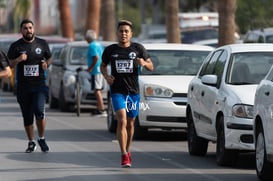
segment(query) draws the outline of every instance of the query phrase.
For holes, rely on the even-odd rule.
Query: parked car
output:
[[[206,27],[204,28],[198,28],[182,29],[182,31],[180,33],[181,38],[181,42],[184,44],[190,44],[201,41],[209,40],[213,40],[214,42],[213,41],[214,44],[218,44],[218,32],[217,28],[210,27]],[[167,43],[167,35],[166,28],[162,26],[156,26],[154,30],[148,32],[146,37],[139,37],[140,42],[145,43]]]
[[[253,112],[254,96],[257,85],[264,77],[270,68],[273,62],[273,44],[233,44],[220,47],[210,53],[200,68],[198,73],[189,84],[188,89],[187,121],[188,131],[188,147],[190,155],[199,155],[201,156],[206,155],[209,141],[216,143],[216,156],[217,164],[230,166],[236,164],[238,154],[242,151],[250,152],[254,152],[253,117]]]
[[[12,34],[1,34],[0,37],[0,49],[6,53],[6,55],[11,44],[15,41],[20,38],[20,34],[14,33],[15,34],[11,33]],[[12,76],[8,78],[3,78],[1,81],[1,87],[3,91],[14,91],[14,87],[15,81],[14,77],[15,73],[14,74],[14,69],[12,69]]]
[[[186,30],[182,30],[181,33],[181,42],[184,43],[193,43],[197,41],[208,40],[209,40],[213,39],[218,40],[218,32],[217,28],[207,27],[209,28],[194,29]]]
[[[273,180],[273,122],[273,81],[273,68],[272,66],[266,77],[261,81],[256,90],[254,102],[254,132],[256,156],[256,172],[258,177],[262,180]]]
[[[59,59],[62,48],[64,47],[66,43],[54,43],[56,44],[51,44],[49,45],[51,50],[52,58],[51,62],[52,61],[53,62],[57,62],[60,61],[56,59]],[[47,70],[46,73],[47,74],[46,85],[49,86],[49,77],[51,74],[52,70],[52,66],[50,65]],[[54,105],[51,104],[55,102],[52,102],[51,100],[50,104],[51,102],[50,108],[55,108],[59,106],[56,103],[56,101]]]
[[[259,29],[251,30],[247,32],[243,41],[245,43],[273,43],[273,28],[263,28]]]
[[[52,108],[59,106],[62,111],[73,111],[75,108],[75,93],[76,73],[77,75],[76,69],[80,67],[84,70],[88,69],[87,68],[87,57],[88,43],[85,41],[77,41],[73,42],[67,42],[61,50],[59,58],[55,58],[52,63],[50,72],[48,78],[49,78],[48,82],[49,86],[49,106]],[[81,77],[84,77],[83,91],[81,103],[84,107],[85,105],[91,108],[95,108],[97,102],[94,94],[94,90],[91,90],[90,75],[87,71],[81,71]],[[105,105],[107,102],[107,83],[104,90],[103,95]],[[105,46],[110,44],[110,42],[100,42]]]
[[[154,71],[150,72],[145,69],[141,69],[139,81],[141,99],[140,100],[140,111],[139,115],[136,119],[135,126],[135,138],[145,138],[149,130],[154,128],[166,130],[186,129],[186,116],[185,111],[187,100],[187,90],[188,84],[195,74],[196,74],[204,59],[214,48],[206,46],[197,45],[175,44],[164,44],[152,43],[150,44],[143,44],[148,51],[149,54],[154,65]],[[108,116],[107,120],[108,130],[115,133],[117,121],[113,112],[110,96],[108,96]]]

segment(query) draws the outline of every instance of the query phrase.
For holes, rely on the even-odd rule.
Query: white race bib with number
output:
[[[24,65],[24,76],[39,76],[39,65]]]
[[[133,60],[117,60],[116,63],[116,67],[117,73],[132,73],[133,71]]]

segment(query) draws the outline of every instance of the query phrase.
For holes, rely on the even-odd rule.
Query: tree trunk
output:
[[[91,29],[94,30],[99,36],[100,20],[100,14],[101,4],[101,0],[88,0],[87,14],[86,21],[86,26],[85,31],[89,30],[87,29]]]
[[[237,0],[219,0],[218,2],[219,22],[219,34],[218,41],[219,39],[218,46],[228,45],[226,44],[231,44],[235,43],[235,32],[236,30],[235,15],[237,7]]]
[[[103,40],[108,41],[116,41],[116,30],[115,9],[115,1],[113,0],[103,0],[102,3],[102,32]]]
[[[170,0],[165,0],[166,13],[166,17],[167,35],[167,42],[170,43],[181,43],[180,32],[178,15],[179,11],[179,5],[178,0],[174,0],[168,1]]]
[[[70,9],[69,0],[58,0],[59,5],[60,17],[61,26],[62,36],[65,37],[70,38],[72,40],[76,39],[75,38],[73,26],[72,21],[71,13]]]

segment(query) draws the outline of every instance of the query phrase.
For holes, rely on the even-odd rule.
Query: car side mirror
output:
[[[207,85],[216,86],[217,84],[217,78],[218,80],[217,75],[205,75],[201,77],[201,81],[202,83]]]

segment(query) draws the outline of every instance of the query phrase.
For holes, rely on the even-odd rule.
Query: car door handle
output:
[[[201,93],[201,96],[204,96],[205,94],[205,92],[203,90]]]
[[[269,96],[270,94],[269,90],[268,92],[267,90],[265,93],[266,96]]]

